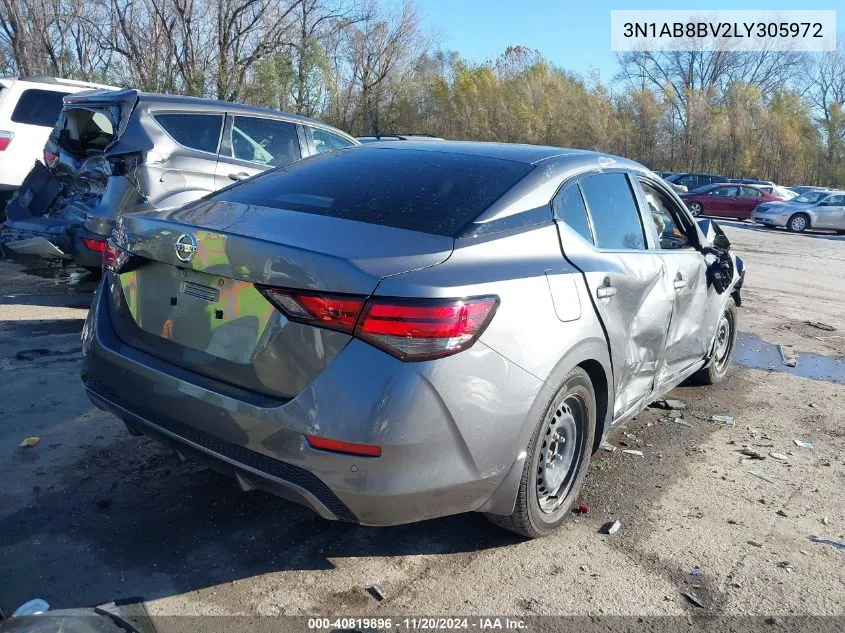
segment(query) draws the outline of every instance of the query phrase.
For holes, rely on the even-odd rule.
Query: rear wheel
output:
[[[689,210],[694,217],[700,217],[702,210],[702,205],[698,202],[691,202],[689,206]]]
[[[487,514],[488,519],[496,525],[530,538],[546,536],[565,521],[580,491],[589,463],[596,423],[595,393],[588,374],[579,366],[569,373],[538,423],[529,443],[526,460],[513,513],[507,516]]]
[[[720,382],[725,376],[731,363],[737,332],[737,320],[738,312],[734,299],[730,297],[720,318],[717,328],[713,355],[708,365],[691,376],[694,382],[708,385]]]
[[[789,219],[786,226],[789,231],[799,233],[804,232],[810,225],[810,219],[805,213],[797,213],[792,216]]]

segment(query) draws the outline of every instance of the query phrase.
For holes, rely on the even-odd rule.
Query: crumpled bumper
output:
[[[50,222],[48,218],[38,218],[31,221],[7,222],[0,231],[0,247],[4,256],[20,264],[27,265],[52,264],[73,264],[85,268],[99,268],[101,264],[101,253],[90,249],[82,242],[83,238],[102,240],[102,236],[97,235],[77,226],[70,226],[65,222]]]

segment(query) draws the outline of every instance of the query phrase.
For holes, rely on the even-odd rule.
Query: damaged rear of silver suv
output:
[[[237,181],[312,154],[357,144],[351,136],[317,121],[272,110],[219,101],[145,93],[130,89],[115,91],[89,91],[65,97],[63,109],[44,148],[44,163],[37,162],[6,208],[6,219],[0,231],[0,242],[5,256],[26,265],[71,265],[99,272],[103,248],[118,215],[184,204]]]

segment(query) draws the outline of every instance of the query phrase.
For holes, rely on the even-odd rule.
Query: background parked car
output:
[[[710,184],[728,182],[727,178],[723,176],[701,173],[678,173],[666,178],[666,181],[674,184],[686,186],[690,192]]]
[[[803,232],[810,228],[834,230],[841,233],[845,233],[845,191],[831,191],[811,190],[789,201],[767,202],[759,205],[752,214],[752,220],[769,227],[784,227],[793,232]]]
[[[816,186],[794,186],[787,188],[799,195],[801,195],[809,191],[817,190],[821,190],[826,191],[830,189],[828,187]]]
[[[318,121],[257,107],[189,97],[157,95],[126,89],[119,91],[98,91],[65,98],[65,105],[44,148],[46,166],[37,162],[18,192],[7,206],[8,219],[0,233],[0,242],[7,254],[20,260],[43,259],[74,260],[78,266],[99,269],[102,249],[118,215],[154,208],[184,204],[231,183],[314,154],[359,144],[351,136]]]
[[[62,97],[73,93],[99,88],[110,88],[103,85],[50,77],[34,77],[20,78],[0,78],[0,215],[5,204],[29,172],[36,160],[41,160],[42,150],[62,108]]]
[[[674,172],[670,172],[660,171],[661,172],[654,172],[663,179],[666,180],[675,191],[679,193],[686,192],[689,190],[686,186],[670,182],[668,181],[668,177],[676,175]]]
[[[684,194],[679,195],[694,216],[704,215],[742,219],[750,219],[754,208],[762,202],[781,201],[781,199],[750,185],[744,185],[728,183],[715,184]]]

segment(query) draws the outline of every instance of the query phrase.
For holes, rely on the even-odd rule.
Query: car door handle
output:
[[[239,181],[247,179],[250,177],[248,173],[244,172],[239,172],[235,173],[231,173],[227,175],[229,179],[235,181]]]
[[[609,277],[605,277],[601,286],[597,288],[596,294],[599,299],[608,298],[612,297],[616,294],[617,290],[611,283]]]
[[[679,273],[675,279],[673,285],[675,290],[680,290],[686,287],[688,283],[684,279],[680,273]]]

